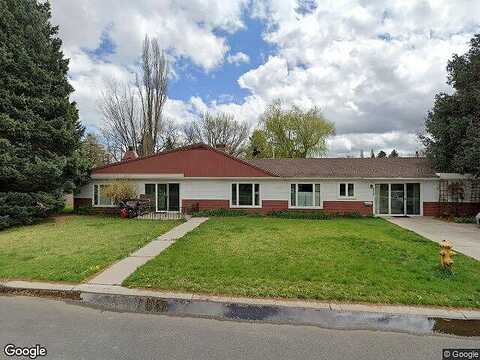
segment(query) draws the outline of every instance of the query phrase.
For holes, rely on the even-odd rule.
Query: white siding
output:
[[[131,180],[137,187],[138,194],[144,194],[145,186],[146,183],[176,182],[180,183],[180,195],[181,199],[199,200],[229,200],[230,196],[231,182],[245,182],[260,183],[261,200],[279,200],[288,201],[290,194],[290,184],[297,182],[321,183],[321,196],[322,202],[327,201],[363,201],[374,202],[372,185],[376,183],[390,183],[421,182],[421,202],[437,202],[439,198],[439,188],[438,181],[434,180],[416,181],[408,181],[400,180],[396,181],[376,180],[317,180],[313,179],[291,180],[281,179],[275,180],[271,179],[267,180],[224,179],[214,180],[187,179],[183,178],[178,180],[170,179],[162,181],[158,179]],[[76,198],[93,198],[93,184],[107,183],[114,180],[92,180],[92,182],[82,187],[79,194],[75,195]],[[355,183],[355,196],[352,198],[339,198],[339,184],[343,182]]]

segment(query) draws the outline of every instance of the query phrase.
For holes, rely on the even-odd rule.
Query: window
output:
[[[231,207],[260,207],[260,184],[244,183],[233,183],[231,186]]]
[[[113,203],[111,198],[104,195],[105,191],[108,186],[109,185],[101,184],[94,184],[93,190],[94,194],[93,199],[94,203],[92,204],[95,206],[113,206]]]
[[[354,183],[340,183],[339,186],[339,197],[348,197],[350,198],[355,196],[354,185]]]
[[[290,184],[290,207],[307,208],[316,207],[320,207],[321,205],[320,184],[304,183],[300,183],[296,184]]]

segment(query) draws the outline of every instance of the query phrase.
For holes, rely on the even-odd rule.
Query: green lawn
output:
[[[36,225],[26,226],[0,231],[0,279],[27,279],[56,281],[79,282],[103,269],[117,260],[121,259],[150,241],[155,237],[166,232],[180,223],[179,221],[129,220],[108,217],[69,215],[58,217]]]
[[[136,271],[123,284],[132,287],[142,287],[216,294],[258,297],[273,297],[383,303],[420,304],[471,307],[480,307],[480,262],[459,254],[455,257],[454,274],[447,274],[440,269],[438,245],[411,232],[404,230],[381,219],[339,219],[322,221],[237,217],[233,218],[213,218],[175,243],[163,253]]]

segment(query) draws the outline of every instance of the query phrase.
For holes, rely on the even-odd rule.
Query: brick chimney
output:
[[[224,152],[226,152],[226,144],[216,144],[215,147],[218,150]]]
[[[127,161],[134,160],[138,158],[138,155],[134,149],[133,146],[129,146],[127,151],[125,153],[122,159],[122,161]]]

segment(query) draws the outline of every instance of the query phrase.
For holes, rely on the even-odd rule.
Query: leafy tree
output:
[[[395,158],[399,157],[399,154],[398,153],[394,148],[388,156],[390,158]]]
[[[257,129],[255,129],[249,139],[248,146],[246,152],[246,157],[250,159],[259,158],[273,158],[273,148],[268,142],[264,131]]]
[[[433,109],[427,115],[425,123],[425,134],[420,137],[426,148],[426,154],[432,161],[438,172],[448,172],[471,173],[480,177],[480,127],[480,33],[471,38],[469,51],[463,55],[455,55],[448,63],[447,70],[448,74],[447,83],[452,86],[454,90],[453,94],[440,93],[436,95]]]
[[[105,190],[105,195],[111,198],[114,204],[118,204],[123,201],[135,199],[137,196],[137,190],[135,185],[131,182],[124,180],[117,180],[107,186]]]
[[[318,108],[314,107],[305,111],[296,106],[284,109],[280,101],[277,101],[268,106],[262,117],[258,131],[263,132],[265,138],[268,145],[272,150],[273,157],[280,158],[305,158],[308,156],[320,155],[326,153],[326,140],[329,136],[334,134],[334,125],[325,119]],[[251,148],[255,144],[250,144]]]
[[[236,120],[233,115],[225,113],[212,114],[206,111],[200,118],[191,122],[186,124],[183,129],[184,137],[187,144],[202,142],[214,147],[225,145],[225,151],[233,155],[238,156],[243,154],[245,150],[245,142],[248,140],[249,128],[247,124]]]
[[[64,58],[61,48],[61,41],[57,36],[58,28],[50,25],[50,4],[33,0],[0,0],[0,211],[0,228],[20,224],[29,223],[63,208],[63,193],[73,188],[75,181],[81,178],[84,170],[78,152],[83,129],[78,120],[78,115],[75,103],[70,103],[69,96],[74,90],[67,81],[68,60]]]
[[[80,150],[82,157],[83,158],[88,161],[88,165],[89,169],[96,167],[102,166],[110,163],[110,154],[106,150],[103,144],[100,143],[96,135],[92,133],[88,133],[82,140]]]
[[[386,158],[387,156],[387,154],[382,150],[378,152],[377,157],[378,158]]]

